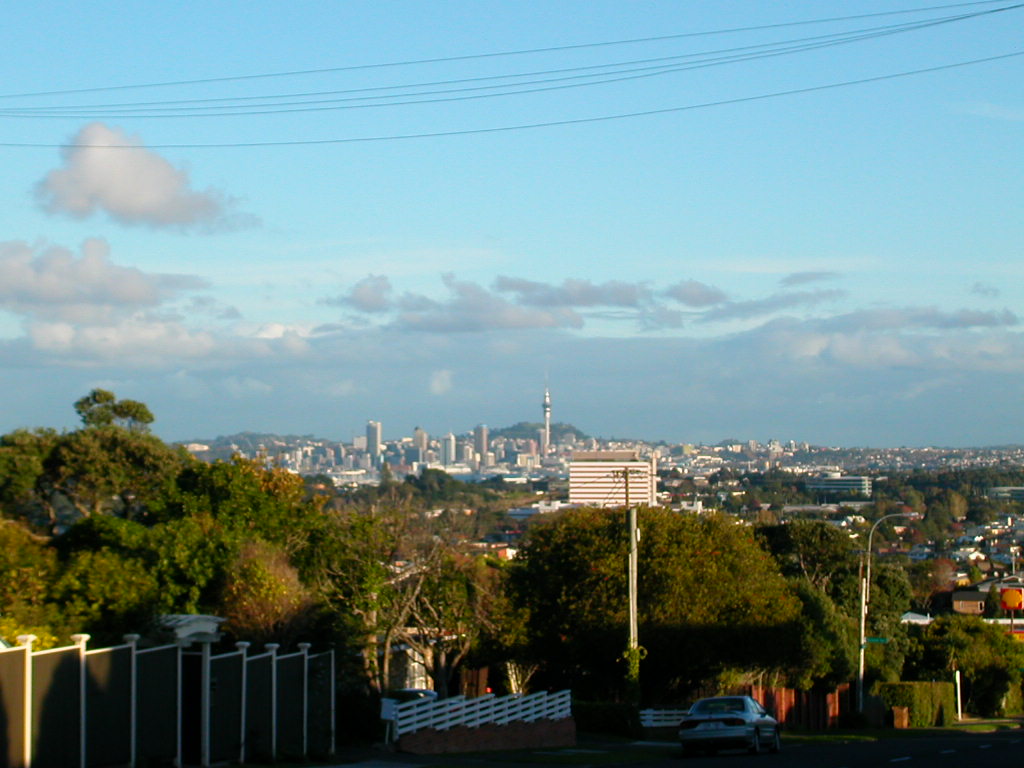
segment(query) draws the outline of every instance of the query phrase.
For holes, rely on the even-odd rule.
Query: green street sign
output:
[[[889,638],[879,637],[866,637],[865,639],[867,643],[877,643],[884,644],[889,642]]]

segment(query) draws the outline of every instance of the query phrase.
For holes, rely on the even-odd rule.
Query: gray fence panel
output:
[[[127,765],[131,759],[132,653],[131,647],[120,647],[86,654],[86,758],[88,766]]]
[[[25,768],[24,760],[25,744],[24,740],[26,677],[26,661],[27,647],[0,652],[0,759],[4,768]]]
[[[271,762],[274,758],[272,743],[273,715],[273,674],[274,658],[268,654],[247,659],[246,700],[246,760],[250,762]]]
[[[210,671],[211,677],[211,695],[210,754],[212,763],[231,762],[238,762],[240,758],[243,705],[242,697],[244,665],[244,658],[239,652],[226,657],[212,659]]]
[[[32,672],[33,768],[66,768],[80,764],[81,699],[81,677],[80,648],[74,647],[33,655]]]
[[[139,652],[136,657],[137,692],[136,707],[137,736],[136,749],[137,764],[145,766],[166,764],[178,757],[178,705],[179,649],[176,645]]]
[[[181,726],[181,747],[183,764],[189,766],[202,765],[202,658],[201,653],[183,653],[181,657],[182,673]]]
[[[277,659],[277,745],[278,757],[289,758],[304,758],[304,737],[303,718],[305,657],[299,654]]]
[[[333,751],[333,743],[332,732],[333,728],[332,693],[334,682],[332,678],[333,660],[332,652],[309,656],[307,701],[308,721],[307,742],[309,756],[328,757]]]

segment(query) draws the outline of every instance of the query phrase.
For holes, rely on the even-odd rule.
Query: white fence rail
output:
[[[670,727],[677,726],[689,709],[644,709],[639,712],[641,725],[644,727]]]
[[[544,719],[559,720],[571,717],[571,692],[567,690],[554,693],[541,692],[528,695],[515,695],[496,697],[492,694],[470,699],[460,696],[436,700],[418,700],[400,703],[390,709],[390,736],[394,738],[423,729],[447,730],[457,726],[477,727],[486,724],[506,724],[512,722],[532,722]]]

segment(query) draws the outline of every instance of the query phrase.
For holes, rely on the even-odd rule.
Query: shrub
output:
[[[620,735],[631,738],[637,738],[643,735],[643,729],[641,725],[637,707],[626,703],[582,701],[573,700],[573,715],[578,731],[585,732]]]
[[[944,682],[897,682],[876,684],[873,693],[882,699],[887,710],[896,707],[908,707],[911,727],[927,727],[951,725],[955,720],[955,695],[953,683]]]

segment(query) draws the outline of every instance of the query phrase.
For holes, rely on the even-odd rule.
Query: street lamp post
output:
[[[858,712],[863,713],[864,709],[865,650],[866,642],[866,621],[870,595],[872,552],[872,541],[873,535],[879,524],[888,519],[900,517],[916,517],[917,513],[893,513],[879,518],[871,527],[867,541],[866,560],[866,568],[862,568],[862,574],[860,588],[859,656],[857,692]]]

